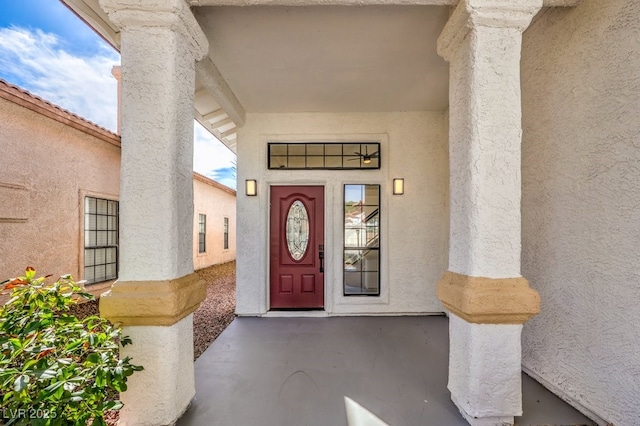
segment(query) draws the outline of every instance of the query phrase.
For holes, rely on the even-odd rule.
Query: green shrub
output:
[[[122,335],[120,329],[111,325],[106,319],[94,316],[79,320],[69,313],[69,308],[80,298],[94,299],[92,295],[84,292],[69,275],[61,277],[52,286],[45,283],[46,277],[35,278],[36,271],[28,266],[24,276],[3,282],[0,286],[4,293],[11,291],[11,298],[0,310],[0,394],[1,402],[0,423],[20,425],[85,425],[91,422],[94,426],[106,424],[103,417],[105,411],[121,409],[122,404],[117,398],[117,392],[126,391],[127,377],[143,368],[132,364],[129,358],[119,359],[119,347],[131,343],[130,339]]]

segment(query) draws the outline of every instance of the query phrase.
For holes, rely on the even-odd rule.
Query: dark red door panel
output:
[[[271,186],[270,251],[270,308],[275,309],[297,308],[301,309],[324,308],[324,278],[322,257],[324,249],[324,186]]]

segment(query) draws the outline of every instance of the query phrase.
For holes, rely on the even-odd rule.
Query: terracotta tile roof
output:
[[[120,146],[121,142],[120,136],[113,132],[71,112],[60,107],[2,79],[0,79],[0,98],[4,99],[31,110],[66,125],[115,145]]]
[[[121,137],[117,134],[61,107],[32,94],[27,91],[0,78],[0,98],[14,103],[69,126],[119,147],[121,146]],[[236,191],[207,177],[196,172],[193,172],[193,178],[207,184],[218,188],[235,196]]]
[[[236,196],[236,191],[224,185],[196,172],[193,172],[193,176],[194,180],[197,180],[217,188]]]

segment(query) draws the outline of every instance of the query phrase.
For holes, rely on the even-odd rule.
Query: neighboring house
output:
[[[120,159],[121,144],[119,136],[0,79],[0,144],[2,154],[0,158],[0,277],[8,278],[20,275],[28,264],[36,267],[39,273],[58,275],[69,273],[78,280],[87,280],[86,288],[97,296],[108,289],[118,276],[120,227],[119,219]],[[197,173],[193,173],[195,213],[193,247],[194,268],[198,269],[235,259],[235,191]]]
[[[216,264],[225,263],[236,259],[235,207],[236,199],[236,191],[225,186],[205,176],[194,172],[193,176],[194,196],[194,247],[193,257],[195,271]]]
[[[191,150],[193,115],[237,152],[240,188],[238,206],[237,314],[269,317],[275,309],[320,311],[318,315],[409,315],[448,312],[450,334],[449,388],[453,401],[471,424],[510,424],[521,409],[521,368],[601,424],[634,425],[640,417],[639,356],[640,304],[639,282],[640,214],[640,1],[586,0],[62,0],[121,52],[123,85],[123,189],[120,200],[135,200],[139,209],[125,212],[129,226],[121,240],[126,276],[101,304],[103,316],[124,322],[135,343],[126,353],[145,358],[145,375],[132,379],[121,416],[123,423],[171,424],[195,394],[190,337],[193,311],[204,294],[192,274],[191,252],[186,250],[192,230],[178,219],[193,214],[188,165],[182,157]],[[166,299],[140,307],[136,301],[158,289],[166,290]],[[153,183],[166,178],[175,183],[175,191],[160,191]],[[156,212],[149,202],[159,197],[167,208]],[[165,168],[140,168],[144,160]]]

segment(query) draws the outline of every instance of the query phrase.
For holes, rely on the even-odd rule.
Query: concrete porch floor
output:
[[[447,388],[448,352],[448,319],[443,316],[418,317],[342,317],[320,318],[236,318],[195,363],[196,398],[177,424],[181,426],[191,425],[278,426],[329,425],[338,426],[347,424],[344,396],[348,396],[392,426],[443,425],[467,425],[450,398]],[[594,425],[590,420],[552,394],[523,373],[523,416],[516,418],[517,425]]]

